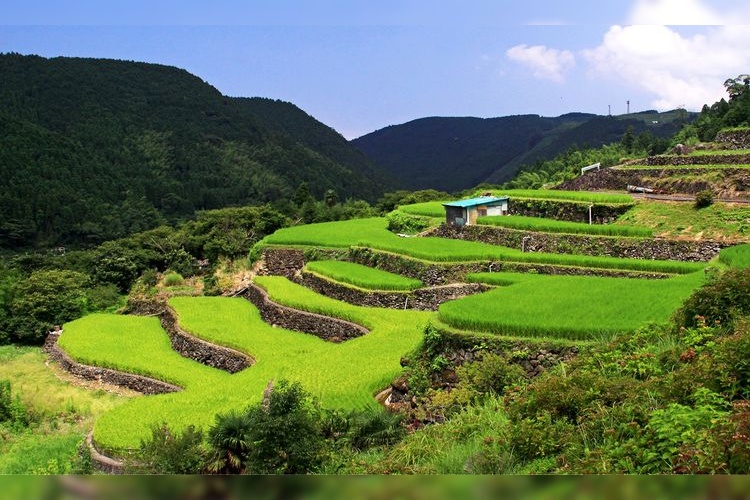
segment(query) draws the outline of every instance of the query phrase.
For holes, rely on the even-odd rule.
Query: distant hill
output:
[[[373,201],[396,184],[339,134],[290,103],[260,98],[230,98],[183,69],[159,65],[100,59],[60,58],[0,54],[0,247],[42,246],[75,242],[98,242],[189,216],[198,210],[287,200],[304,180],[316,197],[333,188],[340,199],[351,197]]]
[[[550,159],[574,145],[596,147],[620,140],[631,125],[635,134],[648,130],[658,137],[669,137],[679,129],[679,120],[686,118],[678,112],[660,113],[650,111],[616,117],[577,113],[573,113],[551,118],[534,115],[523,115],[481,119],[467,117],[447,118],[441,117],[423,118],[399,125],[390,126],[351,141],[376,164],[396,177],[411,189],[424,189],[431,188],[453,192],[472,187],[483,182],[500,183],[511,179],[522,165],[531,165],[538,160]]]

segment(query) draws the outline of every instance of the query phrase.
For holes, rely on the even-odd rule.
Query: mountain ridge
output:
[[[662,113],[648,111],[615,117],[576,112],[551,117],[529,114],[488,118],[466,117],[428,117],[386,127],[352,140],[353,144],[384,170],[395,176],[410,189],[437,189],[456,192],[483,183],[501,183],[511,179],[523,166],[532,164],[536,161],[550,159],[571,147],[596,147],[620,140],[630,127],[635,135],[647,132],[659,137],[670,137],[680,128],[677,111]]]
[[[286,206],[299,184],[306,181],[312,194],[320,199],[327,190],[334,190],[340,199],[353,198],[375,201],[383,192],[396,186],[393,180],[348,143],[340,134],[292,104],[263,98],[236,98],[222,95],[217,89],[186,70],[166,65],[108,59],[27,56],[12,53],[0,55],[0,126],[5,132],[0,138],[0,247],[46,246],[76,242],[95,243],[122,236],[169,221],[183,220],[199,210],[268,203]]]

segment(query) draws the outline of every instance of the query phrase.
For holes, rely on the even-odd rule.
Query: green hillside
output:
[[[390,126],[356,139],[351,142],[378,165],[396,177],[408,187],[414,189],[432,188],[448,191],[457,191],[469,188],[484,182],[501,183],[512,179],[521,167],[551,158],[573,147],[596,147],[619,141],[630,128],[636,136],[646,131],[656,137],[669,137],[677,131],[686,117],[674,112],[665,113],[645,112],[615,117],[578,113],[572,113],[553,118],[534,115],[524,115],[482,119],[467,117],[439,117],[423,118],[399,125]]]
[[[0,54],[0,72],[3,76],[0,101],[0,247],[12,248],[80,242],[97,242],[118,237],[168,221],[183,219],[199,210],[285,201],[305,181],[317,198],[331,188],[341,200],[350,197],[374,200],[394,184],[339,134],[289,103],[264,99],[229,98],[186,70],[160,65],[100,59],[54,58]]]

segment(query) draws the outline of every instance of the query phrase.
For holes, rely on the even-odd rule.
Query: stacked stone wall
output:
[[[725,144],[728,149],[750,149],[750,130],[737,130],[731,131],[720,131],[715,138],[716,142],[720,142]]]
[[[250,285],[241,295],[257,307],[263,320],[269,324],[292,330],[311,334],[332,342],[340,342],[368,334],[369,330],[362,326],[348,321],[290,308],[276,303],[270,300],[265,290],[255,285]]]
[[[706,262],[714,258],[726,244],[713,241],[686,241],[651,238],[617,237],[586,235],[533,232],[492,226],[468,226],[460,227],[443,224],[432,232],[430,236],[481,242],[496,245],[505,246],[531,252],[601,256],[655,260],[672,260]]]
[[[461,284],[424,288],[408,292],[365,291],[336,283],[308,272],[304,272],[296,281],[300,284],[320,294],[360,306],[399,309],[410,309],[436,311],[441,303],[488,290],[491,287],[481,284]]]
[[[184,357],[194,360],[202,364],[226,371],[230,373],[236,373],[254,364],[254,360],[249,356],[233,349],[209,343],[185,332],[179,328],[175,311],[168,306],[159,316],[162,326],[169,335],[172,347],[177,352]]]
[[[421,280],[426,286],[437,286],[463,282],[468,273],[493,272],[536,272],[541,274],[562,275],[595,276],[659,279],[670,277],[666,274],[645,272],[587,268],[533,263],[515,263],[489,260],[480,262],[462,263],[432,263],[362,247],[355,247],[350,250],[350,261]]]
[[[508,215],[515,215],[546,218],[564,221],[577,222],[589,222],[589,207],[593,204],[584,202],[553,200],[544,200],[513,198],[509,201]],[[633,204],[621,204],[611,205],[594,203],[591,209],[591,222],[598,224],[611,223],[631,208]]]
[[[118,371],[110,369],[86,365],[76,362],[59,347],[58,340],[61,334],[57,332],[51,332],[45,341],[43,349],[47,354],[49,358],[59,363],[61,367],[70,373],[85,380],[100,381],[105,383],[127,388],[145,394],[158,394],[182,391],[181,387],[158,380],[143,376]]]

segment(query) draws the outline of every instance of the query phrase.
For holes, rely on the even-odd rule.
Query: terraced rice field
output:
[[[501,286],[495,290],[445,303],[439,309],[439,319],[450,326],[461,329],[499,334],[508,336],[558,338],[577,340],[603,340],[619,333],[632,331],[649,322],[666,322],[670,316],[704,279],[703,272],[661,280],[642,280],[581,276],[522,275],[511,273],[483,273],[470,276],[471,280]]]
[[[526,199],[554,200],[581,203],[588,203],[614,205],[624,204],[633,205],[633,199],[629,195],[612,193],[597,193],[577,191],[534,190],[510,189],[508,190],[494,190],[490,192],[495,196],[507,196],[511,198]],[[445,217],[445,210],[442,204],[451,200],[443,200],[403,205],[399,206],[398,210],[407,214],[441,218]]]
[[[67,324],[59,345],[74,359],[87,364],[116,368],[123,371],[147,375],[183,386],[182,392],[136,398],[107,413],[97,421],[93,437],[100,448],[116,453],[137,447],[141,439],[148,436],[152,425],[165,421],[175,430],[193,424],[205,429],[212,424],[216,413],[244,407],[258,401],[269,380],[287,379],[300,382],[328,407],[352,409],[374,404],[373,394],[383,388],[401,371],[400,358],[417,347],[430,313],[361,308],[323,297],[281,278],[266,278],[262,283],[275,300],[355,321],[371,329],[370,334],[339,344],[328,343],[314,336],[273,327],[263,322],[256,308],[244,299],[217,297],[181,297],[172,299],[169,304],[177,311],[181,328],[210,342],[235,348],[254,356],[256,365],[233,375],[183,358],[170,349],[168,337],[155,319],[114,315],[91,315]]]
[[[170,300],[183,330],[214,344],[231,347],[254,357],[256,364],[234,375],[183,358],[172,350],[167,336],[155,318],[100,314],[91,315],[65,325],[59,345],[78,362],[154,377],[182,387],[182,392],[134,398],[105,413],[95,424],[94,440],[101,449],[116,455],[138,446],[156,423],[167,422],[174,431],[192,425],[208,429],[216,414],[258,402],[269,380],[299,381],[328,407],[350,409],[376,404],[372,396],[401,372],[400,358],[419,347],[426,324],[435,317],[454,328],[510,336],[583,340],[598,340],[638,328],[645,323],[664,321],[703,279],[702,264],[581,257],[573,255],[535,254],[480,243],[434,238],[400,238],[385,230],[385,219],[377,218],[301,226],[280,230],[265,240],[265,244],[306,245],[343,248],[360,245],[432,261],[456,262],[494,259],[627,269],[636,265],[649,270],[666,270],[684,275],[662,280],[648,280],[507,273],[482,273],[468,276],[469,280],[497,285],[496,290],[442,304],[439,313],[358,307],[323,296],[279,276],[256,277],[256,283],[266,290],[271,300],[289,307],[343,319],[365,326],[371,333],[339,344],[328,343],[314,336],[267,325],[256,308],[245,299],[220,297],[175,297]],[[404,278],[346,263],[326,261],[308,264],[313,271],[365,288],[384,289],[384,282],[406,287]],[[749,262],[747,247],[722,251],[722,260],[729,265],[744,265]],[[420,285],[410,281],[408,290]]]
[[[420,280],[408,278],[392,273],[349,262],[327,260],[329,261],[316,261],[310,262],[305,266],[307,270],[333,280],[368,290],[409,291],[419,288],[423,285]]]
[[[314,224],[285,228],[264,239],[263,244],[339,247],[362,246],[433,262],[502,261],[611,269],[684,274],[694,272],[703,268],[705,264],[674,261],[663,261],[541,253],[526,253],[519,250],[477,242],[432,237],[422,238],[401,238],[386,230],[386,221],[382,217],[338,222]]]
[[[654,235],[652,230],[644,227],[602,224],[590,224],[522,216],[484,216],[477,219],[478,224],[490,225],[514,229],[532,231],[575,234],[650,238]]]
[[[742,244],[722,249],[719,255],[719,261],[731,267],[735,268],[744,269],[750,267],[750,244]]]

